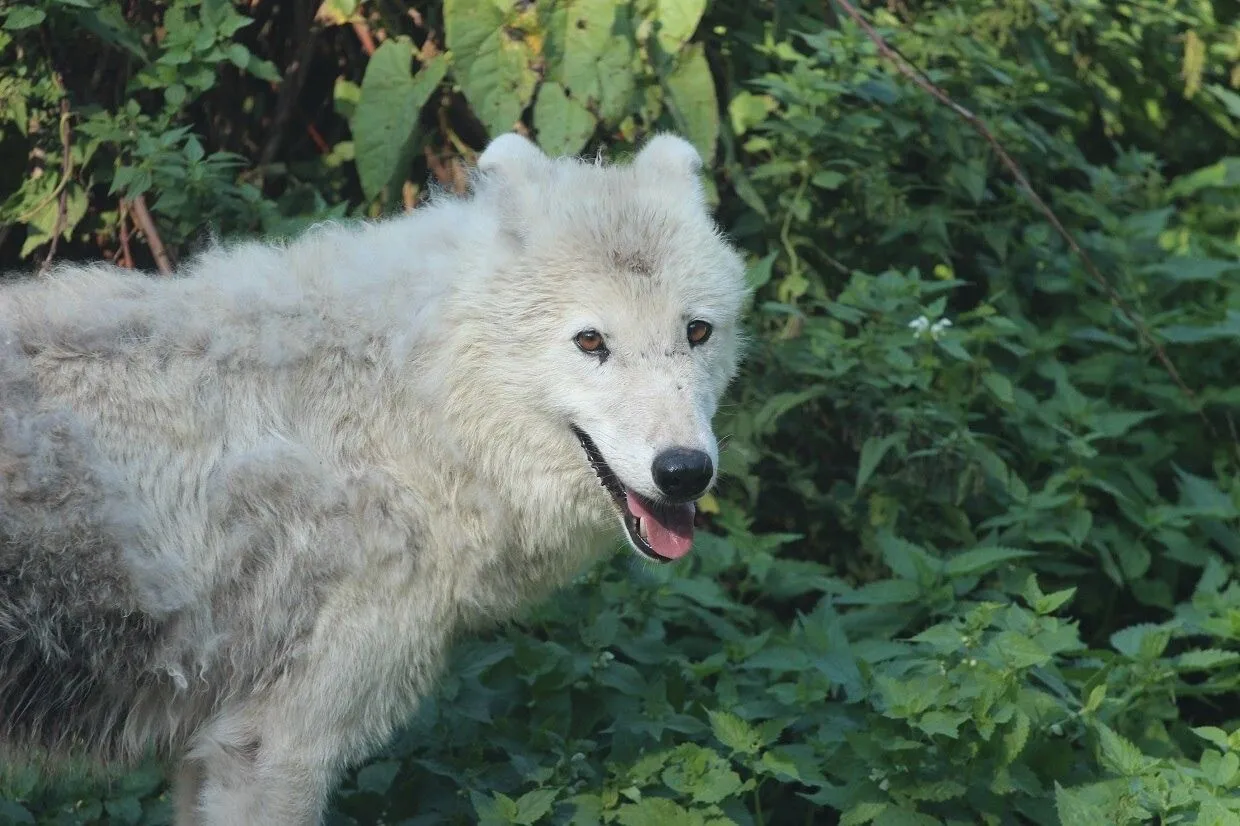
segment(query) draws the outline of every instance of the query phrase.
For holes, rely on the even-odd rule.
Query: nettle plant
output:
[[[701,507],[711,526],[685,564],[657,570],[618,556],[512,627],[463,642],[437,695],[383,755],[350,775],[334,802],[331,824],[1057,824],[1240,824],[1240,600],[1236,437],[1240,159],[1234,157],[1235,13],[1203,0],[1156,5],[983,0],[873,8],[881,33],[990,127],[1111,285],[1105,289],[1006,174],[977,132],[904,78],[844,16],[815,3],[536,2],[430,4],[414,18],[403,5],[330,0],[317,11],[339,73],[321,83],[339,125],[314,157],[262,163],[262,149],[213,144],[203,124],[223,83],[251,103],[224,118],[243,135],[263,135],[277,90],[259,54],[275,29],[242,24],[269,7],[212,0],[151,2],[158,14],[139,24],[95,0],[43,0],[0,10],[0,146],[22,161],[3,216],[28,228],[27,259],[46,247],[61,193],[76,232],[108,233],[115,197],[146,195],[172,246],[209,226],[283,232],[315,216],[401,209],[427,155],[467,161],[485,134],[521,125],[552,153],[622,147],[654,128],[678,128],[715,158],[722,219],[753,256],[750,358],[721,417],[723,484]],[[102,782],[84,777],[47,783],[31,772],[4,779],[0,823],[164,823],[170,818],[157,766]],[[103,54],[133,56],[120,96],[70,111],[71,140],[61,141],[62,88],[39,44],[43,28]]]

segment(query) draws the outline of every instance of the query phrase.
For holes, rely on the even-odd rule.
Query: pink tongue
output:
[[[693,503],[659,507],[657,511],[649,507],[643,499],[632,491],[626,489],[627,506],[631,514],[641,520],[649,545],[658,555],[667,559],[677,559],[688,553],[693,543],[695,507]]]

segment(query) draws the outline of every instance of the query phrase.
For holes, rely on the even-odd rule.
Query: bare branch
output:
[[[68,210],[68,184],[74,173],[71,140],[70,109],[68,97],[64,95],[60,101],[60,135],[62,147],[62,161],[61,178],[57,187],[59,191],[57,216],[52,233],[48,251],[40,270],[40,275],[49,271],[55,256],[60,238],[65,229]]]
[[[265,168],[273,162],[278,153],[297,101],[304,85],[313,54],[319,30],[307,4],[298,2],[294,6],[296,32],[294,39],[297,45],[295,57],[289,66],[281,83],[268,139],[260,156],[259,165]]]
[[[129,202],[129,207],[138,226],[145,236],[160,273],[164,275],[171,275],[173,271],[171,260],[158,233],[157,228],[146,204],[144,195],[140,194]]]

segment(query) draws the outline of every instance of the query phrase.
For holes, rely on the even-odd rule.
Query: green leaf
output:
[[[713,163],[720,124],[714,81],[701,43],[686,48],[674,69],[664,79],[669,104],[678,128],[697,149],[708,167]]]
[[[545,50],[547,79],[559,82],[572,98],[580,102],[606,123],[612,123],[630,112],[635,92],[638,69],[631,8],[627,3],[618,3],[613,0],[574,0],[555,4],[548,26]]]
[[[443,10],[446,39],[453,61],[453,74],[474,111],[492,138],[512,130],[534,94],[537,78],[533,65],[535,58],[530,35],[516,23],[524,22],[510,16],[518,13],[510,4],[500,4],[492,0],[444,0]]]
[[[885,562],[895,575],[903,580],[920,581],[923,572],[929,570],[931,565],[931,557],[919,546],[898,537],[884,528],[877,533],[876,540]]]
[[[746,281],[750,289],[755,291],[769,282],[772,276],[773,264],[780,253],[772,252],[754,262],[746,269]]]
[[[763,405],[753,415],[753,426],[755,431],[762,433],[766,432],[773,427],[778,418],[787,412],[826,393],[826,387],[817,386],[797,391],[790,391],[776,394],[767,399]]]
[[[1175,666],[1181,670],[1210,670],[1240,662],[1240,652],[1229,651],[1217,649],[1205,649],[1184,652],[1175,658]]]
[[[1229,519],[1240,515],[1240,511],[1230,495],[1223,492],[1213,480],[1191,474],[1177,467],[1175,471],[1178,478],[1181,497],[1181,506],[1201,515],[1206,515],[1222,519]]]
[[[1225,319],[1219,323],[1204,325],[1172,325],[1159,329],[1158,333],[1168,342],[1180,344],[1190,344],[1229,340],[1240,338],[1240,310],[1227,309]]]
[[[1002,743],[1002,765],[1008,765],[1013,764],[1023,751],[1028,741],[1032,728],[1030,717],[1022,710],[1017,709],[1011,727],[1003,734]]]
[[[582,150],[598,125],[596,118],[581,102],[568,96],[563,86],[555,82],[543,83],[539,91],[533,114],[538,143],[546,153],[554,156],[575,155]]]
[[[656,0],[653,18],[656,36],[660,47],[666,54],[674,54],[687,42],[696,30],[706,8],[706,0]]]
[[[1139,776],[1151,768],[1155,762],[1143,754],[1133,743],[1117,733],[1103,723],[1095,722],[1094,727],[1099,739],[1099,759],[1105,768],[1119,775],[1129,777]]]
[[[1073,598],[1077,590],[1075,586],[1043,596],[1034,602],[1033,607],[1036,613],[1040,615],[1047,615],[1053,613]]]
[[[861,826],[872,821],[892,805],[888,802],[863,802],[854,805],[842,814],[839,821],[839,826]]]
[[[830,191],[838,189],[844,183],[848,180],[847,176],[832,170],[821,170],[813,175],[810,182],[816,187]]]
[[[982,379],[983,383],[999,401],[1005,404],[1015,404],[1012,382],[1004,376],[998,373],[988,371],[983,374]]]
[[[26,6],[19,6],[8,10],[5,16],[4,29],[12,31],[33,27],[41,24],[46,18],[45,12],[40,9]]]
[[[1220,728],[1209,726],[1195,727],[1191,730],[1199,736],[1215,745],[1224,751],[1228,751],[1231,747],[1229,738],[1226,732]]]
[[[1206,281],[1217,281],[1221,275],[1240,269],[1240,261],[1185,257],[1176,257],[1141,268],[1143,273],[1164,275],[1171,280],[1177,282]]]
[[[1107,687],[1105,683],[1100,683],[1092,688],[1086,700],[1081,707],[1084,714],[1091,714],[1100,709],[1106,697],[1106,691]]]
[[[753,727],[730,712],[710,710],[709,715],[712,731],[718,740],[734,752],[744,754],[754,754],[759,750],[760,740],[757,732]]]
[[[623,826],[703,826],[704,821],[701,815],[696,812],[688,810],[671,800],[664,798],[648,797],[635,804],[627,804],[619,808],[616,814],[616,822]]]
[[[469,794],[471,802],[477,813],[479,826],[506,826],[513,823],[517,813],[517,803],[506,795],[496,792],[492,797],[475,790],[471,790]]]
[[[348,24],[355,19],[360,4],[359,0],[322,0],[315,17],[316,21],[328,26],[335,26]]]
[[[105,801],[105,808],[108,815],[109,823],[119,824],[136,824],[141,820],[143,813],[142,804],[136,797],[129,796]]]
[[[245,70],[251,59],[251,54],[248,48],[244,44],[238,43],[231,43],[226,50],[227,59],[238,68]]]
[[[381,795],[387,794],[401,767],[400,761],[394,760],[386,760],[368,764],[358,771],[356,780],[357,786],[360,790],[368,791]]]
[[[888,579],[867,583],[848,594],[841,595],[837,601],[841,604],[885,606],[901,605],[919,601],[922,597],[922,588],[917,582],[901,579]]]
[[[863,444],[860,454],[855,487],[858,492],[862,489],[886,454],[895,445],[906,441],[908,435],[900,431],[881,438],[872,436]]]
[[[1186,197],[1194,195],[1204,189],[1223,188],[1231,188],[1240,184],[1240,157],[1229,157],[1176,179],[1168,191],[1172,197]]]
[[[402,171],[400,167],[408,144],[414,137],[420,111],[441,81],[447,68],[443,56],[434,57],[416,76],[411,74],[412,44],[407,38],[400,37],[385,41],[375,52],[367,66],[351,125],[356,146],[356,162],[360,181],[367,199],[373,199]]]
[[[970,715],[962,712],[939,710],[929,710],[916,722],[915,727],[929,735],[939,735],[954,739],[959,738],[959,727],[970,719]]]
[[[1110,822],[1107,811],[1091,800],[1086,790],[1080,789],[1067,789],[1056,783],[1056,808],[1062,826],[1096,826]]]
[[[985,194],[986,176],[986,168],[984,162],[977,159],[972,159],[964,163],[953,164],[948,174],[948,179],[952,181],[963,190],[974,204],[980,204]]]
[[[1128,432],[1131,428],[1160,414],[1154,411],[1142,412],[1116,411],[1095,416],[1092,423],[1094,432],[1106,438],[1117,438]]]
[[[766,751],[761,756],[755,768],[759,771],[776,777],[798,781],[802,780],[798,767],[793,760],[774,751]]]
[[[516,811],[513,819],[513,823],[529,826],[537,822],[549,812],[558,794],[558,789],[552,788],[535,789],[516,799]]]
[[[932,816],[920,813],[910,809],[888,807],[873,820],[874,826],[941,826],[941,821]]]
[[[738,137],[764,121],[777,105],[773,98],[768,95],[760,95],[747,91],[742,90],[736,94],[728,105],[728,113],[733,132]]]
[[[1131,658],[1151,661],[1160,655],[1170,641],[1170,630],[1163,626],[1150,623],[1142,623],[1114,632],[1111,636],[1110,641],[1117,651]]]
[[[991,640],[988,646],[1010,667],[1018,669],[1023,669],[1042,665],[1050,661],[1051,657],[1046,651],[1033,640],[1014,631],[1001,631]]]
[[[975,548],[952,557],[945,564],[944,573],[950,578],[980,575],[992,571],[1013,560],[1026,558],[1037,555],[1031,551],[997,546]]]
[[[671,789],[700,803],[715,804],[733,795],[744,785],[738,774],[732,770],[730,762],[712,750],[688,742],[673,751],[671,763],[661,774],[661,779]]]

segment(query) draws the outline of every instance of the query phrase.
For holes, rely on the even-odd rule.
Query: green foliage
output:
[[[446,1],[412,16],[359,0],[329,0],[319,11],[322,41],[298,113],[279,103],[303,47],[292,11],[212,0],[149,0],[140,16],[104,0],[42,0],[0,10],[1,256],[38,266],[56,235],[69,253],[122,253],[133,199],[147,195],[164,241],[178,251],[205,231],[286,233],[319,216],[374,214],[408,204],[429,171],[448,187],[488,136],[518,124],[554,153],[628,148],[654,129],[677,128],[713,157],[722,221],[751,256],[753,348],[721,421],[723,486],[703,504],[712,528],[686,563],[658,570],[618,557],[512,626],[462,644],[438,692],[387,750],[349,776],[335,799],[331,823],[686,824],[1240,824],[1240,538],[1240,458],[1232,413],[1240,399],[1240,156],[1240,50],[1235,4],[1197,0],[1142,4],[1022,0],[897,3],[871,10],[879,30],[935,83],[988,125],[1106,278],[1119,307],[965,120],[901,76],[860,31],[818,4],[591,0],[520,3]],[[153,767],[112,779],[7,777],[0,823],[162,823],[170,816],[160,773]],[[92,80],[92,66],[45,47],[45,37],[129,70],[117,81]],[[368,58],[365,37],[383,35]]]

